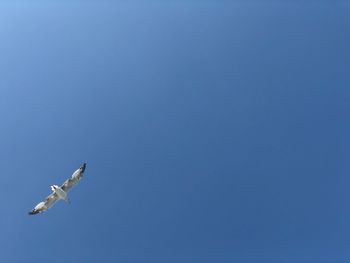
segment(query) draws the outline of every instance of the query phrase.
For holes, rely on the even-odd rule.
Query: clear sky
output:
[[[350,124],[349,120],[350,104],[350,4],[345,1],[172,1],[37,1],[30,4],[19,1],[0,1],[0,205],[0,262],[119,262],[142,263],[187,262],[210,263],[214,262],[263,263],[341,263],[350,261]],[[60,202],[43,214],[29,217],[28,212],[51,192],[50,185],[63,183],[85,160],[88,164],[83,181],[70,192],[71,205]]]

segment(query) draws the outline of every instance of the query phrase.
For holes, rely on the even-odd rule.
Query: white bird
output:
[[[43,201],[36,205],[34,209],[29,212],[30,215],[41,213],[45,211],[54,205],[57,201],[62,199],[68,203],[70,203],[70,201],[67,194],[70,189],[78,183],[83,176],[86,167],[86,163],[85,162],[82,166],[73,173],[72,177],[66,180],[61,187],[54,185],[51,186],[52,193],[47,197],[45,201]]]

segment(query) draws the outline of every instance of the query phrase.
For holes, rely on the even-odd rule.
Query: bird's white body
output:
[[[67,203],[69,199],[68,200],[68,196],[67,192],[66,192],[60,187],[56,185],[52,185],[51,188],[52,191],[57,194],[58,198],[61,199],[65,200]]]

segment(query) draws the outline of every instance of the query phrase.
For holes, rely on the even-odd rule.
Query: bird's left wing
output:
[[[55,202],[59,199],[57,194],[54,192],[53,192],[43,201],[36,205],[34,209],[28,213],[31,215],[37,214],[45,211],[54,205]]]

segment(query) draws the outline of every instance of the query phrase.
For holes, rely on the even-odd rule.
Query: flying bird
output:
[[[52,207],[56,202],[57,201],[62,199],[68,203],[70,203],[70,201],[68,195],[68,191],[80,181],[83,176],[84,172],[86,168],[86,163],[84,163],[81,167],[74,172],[71,178],[67,179],[61,186],[53,185],[51,186],[51,190],[53,191],[45,200],[36,205],[34,209],[29,212],[30,215],[33,215],[41,213]]]

